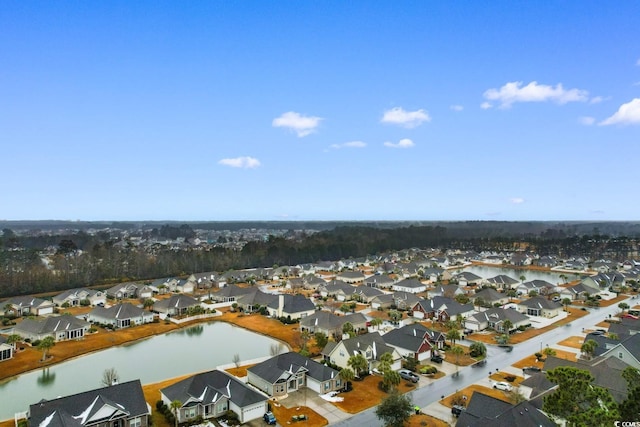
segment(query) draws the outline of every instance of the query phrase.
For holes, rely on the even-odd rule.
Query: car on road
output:
[[[505,391],[512,391],[513,387],[509,384],[505,382],[495,382],[493,386],[494,389],[497,389]]]
[[[443,360],[442,356],[435,354],[431,356],[431,361],[437,363],[442,363],[443,361]]]
[[[402,378],[406,380],[410,381],[414,383],[417,383],[420,379],[418,375],[410,371],[405,369],[402,369],[398,371],[398,372],[401,377]]]
[[[276,419],[272,412],[270,411],[266,413],[263,416],[264,421],[269,425],[275,425],[276,423]]]

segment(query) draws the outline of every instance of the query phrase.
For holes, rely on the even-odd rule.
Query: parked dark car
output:
[[[268,424],[271,425],[275,425],[276,423],[276,419],[272,412],[268,411],[270,412],[265,413],[263,417],[264,421]]]
[[[541,372],[541,368],[534,366],[531,366],[523,368],[523,371],[536,372]]]
[[[454,405],[451,410],[451,412],[455,417],[459,417],[462,412],[466,410],[466,407],[459,405]]]
[[[416,383],[420,380],[419,376],[414,373],[410,371],[405,369],[400,369],[402,370],[398,371],[399,374],[403,379]]]
[[[432,355],[431,360],[432,362],[437,363],[441,363],[443,362],[443,358],[439,355]]]

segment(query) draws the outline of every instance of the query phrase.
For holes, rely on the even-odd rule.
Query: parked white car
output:
[[[512,391],[513,387],[509,384],[505,382],[495,382],[493,386],[494,389],[497,389],[505,391]]]

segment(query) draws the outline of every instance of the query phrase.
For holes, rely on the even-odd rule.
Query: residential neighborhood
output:
[[[480,425],[484,422],[511,422],[521,409],[533,414],[529,421],[547,425],[552,419],[544,415],[541,396],[553,392],[555,383],[539,380],[545,374],[526,371],[539,362],[542,373],[563,365],[586,369],[607,387],[619,402],[625,401],[625,391],[608,384],[604,378],[618,378],[627,365],[640,370],[637,313],[640,307],[622,302],[636,298],[640,268],[630,263],[619,265],[617,280],[603,280],[601,270],[613,263],[598,262],[598,270],[581,272],[576,280],[565,280],[564,270],[551,268],[515,270],[511,273],[489,274],[495,270],[508,271],[509,256],[502,253],[499,267],[493,266],[494,255],[478,253],[459,266],[459,254],[438,257],[417,251],[402,260],[395,254],[359,262],[342,261],[279,268],[278,273],[261,270],[192,274],[185,278],[168,278],[115,285],[103,290],[84,288],[68,290],[45,299],[40,297],[13,297],[2,303],[4,316],[15,320],[15,326],[0,336],[0,364],[21,360],[31,343],[38,344],[50,336],[58,347],[67,342],[82,342],[112,331],[133,329],[148,325],[169,325],[218,320],[250,325],[281,325],[283,337],[288,324],[296,326],[285,335],[297,334],[273,354],[247,366],[242,376],[230,368],[212,366],[209,372],[199,373],[159,390],[166,413],[174,416],[180,424],[194,420],[227,419],[231,413],[240,424],[262,423],[266,413],[282,411],[276,402],[308,400],[315,412],[324,413],[322,407],[337,405],[329,419],[330,425],[353,416],[339,408],[353,394],[377,377],[381,385],[386,372],[416,372],[406,383],[418,389],[456,375],[462,370],[490,363],[492,353],[524,347],[538,335],[555,329],[575,334],[571,325],[602,307],[628,307],[607,320],[607,332],[599,322],[566,339],[596,342],[591,354],[577,347],[573,361],[557,354],[570,354],[568,345],[547,343],[538,350],[556,349],[520,367],[497,366],[488,379],[489,391],[497,387],[514,388],[506,380],[517,377],[518,390],[527,400],[515,406],[494,394],[476,391],[451,406],[451,413],[444,415],[452,395],[422,408],[422,413],[455,425]],[[25,415],[31,424],[36,419],[63,420],[69,404],[62,399],[55,409],[42,409],[33,402]],[[113,402],[104,389],[95,389],[79,396],[96,396],[117,414],[139,400]],[[139,413],[130,427],[139,427],[147,422]],[[310,395],[327,397],[323,404]],[[117,386],[128,391],[132,383]],[[546,279],[525,279],[538,274]],[[513,253],[514,263],[523,261]],[[82,398],[69,396],[73,403]]]

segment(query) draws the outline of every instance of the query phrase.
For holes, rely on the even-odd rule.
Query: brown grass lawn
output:
[[[542,368],[545,362],[540,362],[536,361],[535,355],[531,355],[517,362],[512,365],[513,366],[520,369],[530,366],[534,366]],[[577,361],[577,354],[565,351],[554,349],[556,352],[556,357],[573,361]]]
[[[607,307],[615,304],[616,305],[620,302],[630,297],[630,296],[625,294],[621,294],[617,296],[617,297],[610,300],[600,300],[600,306],[603,307]]]
[[[180,326],[158,322],[119,330],[112,332],[99,328],[97,333],[87,335],[83,340],[58,342],[49,352],[49,357],[46,362],[41,362],[42,352],[29,346],[22,345],[26,349],[17,353],[14,358],[3,362],[0,372],[0,380],[5,379],[26,372],[55,364],[78,356],[130,342],[175,330],[181,327],[190,326],[195,323],[187,323]]]
[[[285,342],[294,351],[299,351],[301,347],[301,335],[297,324],[286,325],[277,320],[273,319],[257,314],[246,315],[236,312],[226,312],[220,317],[215,318],[250,330],[273,338]]]
[[[482,342],[486,344],[496,344],[496,340],[495,339],[498,335],[497,333],[493,332],[488,332],[488,334],[485,330],[485,333],[477,333],[471,334],[467,336],[467,339],[474,341]]]
[[[507,402],[511,403],[508,392],[487,387],[475,384],[472,384],[466,388],[458,391],[463,395],[467,396],[467,402],[471,400],[472,394],[475,392],[480,392],[487,395],[494,397]],[[450,408],[453,406],[454,394],[450,395],[439,401],[442,404]]]
[[[454,355],[449,351],[446,352],[446,361],[455,364],[459,366],[468,366],[472,364],[477,362],[477,360],[469,356],[469,347],[467,346],[456,344],[456,346],[460,346],[464,350],[464,354],[459,356],[458,357]]]
[[[578,349],[580,349],[584,341],[584,337],[578,336],[572,336],[568,338],[559,342],[558,341],[558,345],[561,345]]]
[[[345,398],[343,402],[333,402],[333,404],[342,410],[349,413],[354,414],[379,404],[382,399],[389,395],[378,388],[378,384],[383,378],[375,375],[370,375],[365,377],[362,381],[353,381],[353,391],[339,395]],[[406,381],[402,381],[397,389],[402,393],[409,391],[415,390],[415,385]]]
[[[305,406],[295,407],[288,408],[278,402],[277,404],[271,403],[271,409],[279,424],[283,425],[294,424],[306,427],[321,427],[328,424],[327,420],[313,410]],[[304,415],[308,418],[304,421],[293,422],[291,418],[295,415]]]
[[[519,376],[510,374],[509,373],[500,371],[500,372],[492,374],[489,378],[497,382],[508,382],[505,378],[505,377],[510,376],[514,376],[517,378],[512,382],[510,382],[514,387],[519,385],[523,380],[524,382],[524,377]]]
[[[249,364],[247,365],[225,369],[225,371],[234,376],[239,377],[243,377],[247,376],[247,370],[252,367],[257,365],[255,364]]]
[[[405,423],[405,427],[449,427],[449,423],[429,415],[422,414],[418,415],[412,415],[407,423]]]
[[[595,326],[599,328],[609,329],[608,328],[610,324],[611,323],[604,321],[597,323]],[[589,330],[587,331],[591,331],[593,330]]]

